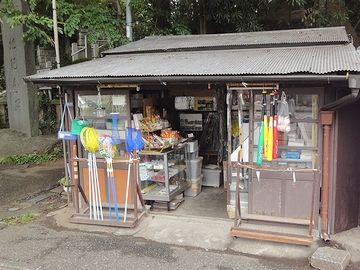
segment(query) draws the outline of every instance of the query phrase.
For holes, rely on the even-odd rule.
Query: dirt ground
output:
[[[0,165],[0,219],[5,216],[12,215],[16,215],[20,212],[32,207],[30,199],[42,193],[49,191],[58,185],[58,180],[64,176],[64,166],[63,159],[38,165]],[[55,136],[48,136],[28,137],[21,133],[7,129],[0,129],[0,158],[6,157],[12,155],[17,155],[33,153],[40,153],[51,149],[58,141]],[[57,194],[53,194],[54,198],[59,196],[60,192]],[[19,209],[12,213],[9,209]],[[50,200],[49,197],[45,199]],[[34,204],[38,203],[36,200]]]
[[[26,154],[30,153],[39,152],[43,152],[47,150],[52,148],[58,141],[55,135],[43,135],[35,137],[27,137],[26,135],[16,131],[8,129],[0,129],[0,158],[12,155]]]

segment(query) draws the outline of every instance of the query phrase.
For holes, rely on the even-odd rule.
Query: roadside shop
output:
[[[65,115],[61,131],[70,138],[64,141],[67,158],[67,171],[72,181],[72,191],[75,207],[74,222],[133,227],[140,221],[146,204],[154,211],[167,211],[171,214],[194,215],[216,218],[233,218],[235,222],[231,232],[232,236],[308,245],[316,235],[327,239],[331,233],[347,229],[359,221],[359,188],[348,189],[356,183],[357,166],[347,166],[346,173],[340,173],[339,160],[349,160],[354,154],[346,138],[360,133],[359,126],[353,126],[349,135],[350,115],[358,111],[355,105],[358,99],[360,58],[343,27],[213,35],[150,37],[104,52],[105,57],[31,76],[25,79],[37,84],[59,86],[63,99]],[[256,229],[260,225],[283,228],[282,233]],[[339,212],[340,194],[348,195],[343,209]],[[346,191],[340,181],[349,181]],[[294,234],[292,227],[303,233]]]

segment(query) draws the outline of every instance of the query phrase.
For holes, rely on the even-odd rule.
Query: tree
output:
[[[127,41],[124,35],[120,30],[123,23],[121,11],[121,3],[116,0],[80,0],[76,1],[64,0],[57,0],[57,5],[59,25],[59,33],[69,38],[73,37],[80,30],[87,32],[88,39],[90,43],[94,43],[98,39],[105,39],[111,48]],[[1,17],[7,20],[11,25],[24,24],[27,30],[24,38],[34,41],[39,44],[48,44],[53,42],[52,37],[52,17],[51,0],[28,0],[30,13],[24,15],[14,7],[12,0],[5,0],[0,11]]]

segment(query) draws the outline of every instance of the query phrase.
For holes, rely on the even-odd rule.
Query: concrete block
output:
[[[332,248],[328,247],[320,247],[322,248],[318,248],[312,256],[310,262],[312,267],[322,270],[345,270],[350,261],[350,253],[347,251]]]

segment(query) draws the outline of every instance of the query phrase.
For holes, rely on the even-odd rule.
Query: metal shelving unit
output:
[[[169,202],[175,198],[178,195],[182,193],[189,187],[189,182],[187,181],[186,152],[185,144],[171,149],[166,150],[162,152],[150,151],[144,151],[139,154],[140,158],[139,168],[142,192],[144,200],[151,201],[160,201]]]

